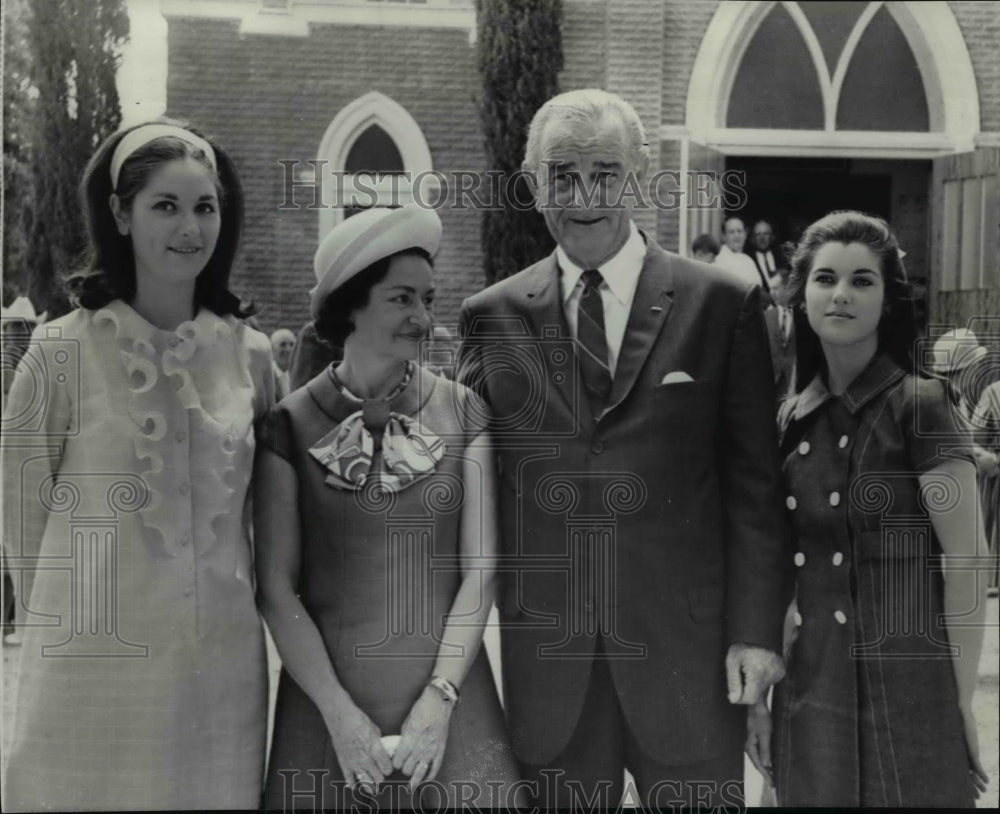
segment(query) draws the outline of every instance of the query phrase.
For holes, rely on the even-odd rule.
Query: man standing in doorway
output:
[[[505,701],[514,749],[538,807],[617,806],[623,790],[623,769],[631,770],[644,805],[741,805],[745,709],[783,674],[780,647],[791,560],[779,483],[772,376],[759,289],[663,250],[632,222],[628,187],[648,169],[648,148],[642,124],[631,104],[602,90],[579,90],[554,97],[539,110],[530,126],[523,168],[536,192],[536,203],[558,245],[549,257],[468,299],[463,306],[459,377],[483,396],[491,408],[497,457],[504,580],[500,600]]]
[[[766,281],[758,271],[757,266],[751,258],[743,252],[746,239],[746,230],[743,220],[736,216],[730,216],[723,223],[723,243],[715,262],[716,266],[726,269],[735,273],[748,285],[761,285],[766,293],[768,289]]]
[[[754,224],[751,240],[752,246],[748,254],[754,262],[773,295],[775,289],[782,285],[779,269],[786,269],[788,265],[775,250],[773,228],[768,221],[761,219]]]

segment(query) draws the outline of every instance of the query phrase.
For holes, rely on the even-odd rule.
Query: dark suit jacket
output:
[[[764,317],[768,335],[773,369],[775,389],[779,401],[793,391],[794,383],[796,350],[794,320],[792,320],[787,340],[782,336],[777,306],[772,305],[765,310]]]
[[[465,301],[459,377],[482,394],[494,412],[493,440],[498,452],[503,586],[500,601],[505,700],[514,748],[521,759],[537,765],[555,759],[567,743],[582,711],[596,640],[600,635],[624,713],[643,750],[666,765],[695,762],[741,748],[745,735],[745,709],[726,702],[724,656],[730,643],[746,642],[779,651],[791,562],[780,487],[770,359],[757,287],[748,288],[726,272],[679,258],[649,241],[608,405],[595,422],[577,376],[574,345],[565,325],[555,254]],[[661,384],[671,372],[684,372],[692,381]]]

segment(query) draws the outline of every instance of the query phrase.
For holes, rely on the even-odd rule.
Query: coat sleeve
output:
[[[475,320],[468,299],[461,306],[459,327],[461,342],[459,348],[456,367],[455,380],[470,389],[488,404],[489,400],[485,380],[486,373],[482,360],[481,345],[475,336]]]
[[[727,577],[727,619],[729,644],[740,642],[781,652],[783,617],[791,597],[792,577],[792,556],[782,494],[771,361],[758,288],[754,286],[744,297],[733,338],[724,392],[722,443],[719,463],[726,517]]]

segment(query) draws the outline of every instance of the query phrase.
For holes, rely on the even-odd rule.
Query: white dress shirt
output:
[[[603,279],[600,290],[604,312],[606,337],[608,345],[608,362],[612,377],[614,376],[636,288],[646,254],[646,245],[635,224],[630,223],[630,237],[616,255],[598,267]],[[559,245],[556,250],[560,272],[560,282],[563,306],[570,331],[576,338],[579,305],[583,290],[582,275],[585,270],[573,263]]]
[[[776,270],[774,262],[773,253],[769,250],[763,252],[759,251],[755,252],[757,262],[759,267],[763,269],[770,277]]]
[[[754,261],[747,254],[734,252],[724,243],[714,263],[720,267],[736,273],[749,284],[763,285],[763,280]]]

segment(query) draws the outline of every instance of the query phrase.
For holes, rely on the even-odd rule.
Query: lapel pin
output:
[[[652,312],[660,312],[663,310],[662,307],[658,306],[652,306],[651,309]]]

